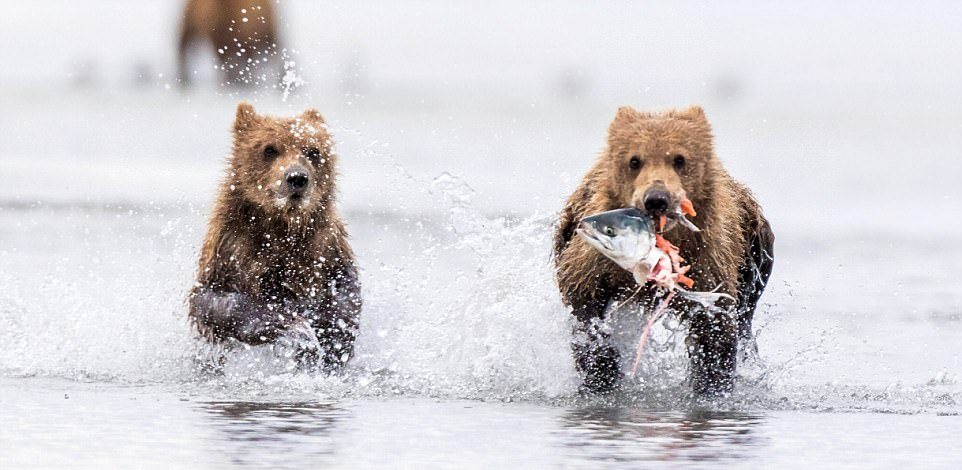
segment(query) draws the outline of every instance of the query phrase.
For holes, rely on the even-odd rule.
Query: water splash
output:
[[[301,75],[296,63],[294,60],[289,60],[286,49],[282,52],[283,68],[283,74],[281,78],[280,85],[282,92],[282,101],[286,102],[292,93],[298,88],[304,86],[306,82]]]
[[[343,375],[328,377],[297,368],[292,344],[225,350],[195,340],[187,324],[183,298],[192,281],[205,213],[177,207],[68,207],[0,212],[18,249],[5,251],[0,259],[0,325],[6,336],[0,352],[0,373],[4,376],[50,376],[119,383],[172,385],[201,393],[229,397],[320,398],[408,395],[482,399],[570,401],[577,397],[578,379],[569,350],[572,320],[559,299],[549,258],[552,216],[518,218],[485,215],[474,206],[475,192],[457,176],[446,173],[421,184],[437,199],[441,216],[398,212],[348,215],[362,261],[365,304],[355,357]],[[930,383],[863,386],[832,383],[799,383],[794,376],[824,359],[836,336],[831,329],[810,334],[811,339],[792,346],[787,359],[742,363],[736,392],[729,400],[711,405],[739,409],[818,409],[958,413],[962,397],[951,372]],[[685,329],[672,314],[657,324],[639,374],[621,393],[604,399],[622,404],[675,408],[696,404],[686,385]],[[784,303],[793,297],[791,285],[776,291],[759,313],[759,337],[787,327]],[[632,353],[637,343],[642,318],[637,308],[613,314],[612,335]]]

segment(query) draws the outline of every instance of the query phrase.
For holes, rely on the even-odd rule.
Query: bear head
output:
[[[616,207],[634,206],[656,217],[675,211],[684,198],[696,199],[709,166],[714,158],[711,129],[702,107],[695,106],[687,108],[658,113],[640,112],[630,107],[621,107],[609,127],[606,149],[601,160],[601,170],[612,187],[606,188],[608,196]]]
[[[266,211],[284,215],[294,216],[326,209],[331,203],[334,191],[336,157],[333,152],[333,142],[323,118],[318,111],[310,108],[294,118],[283,118],[258,115],[251,104],[243,102],[238,105],[233,128],[234,139],[229,178],[231,192],[239,191],[238,196]]]

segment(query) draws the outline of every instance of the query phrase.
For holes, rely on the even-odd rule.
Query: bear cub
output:
[[[250,104],[242,103],[237,108],[233,131],[233,152],[213,210],[201,252],[196,282],[188,297],[190,320],[199,333],[213,343],[240,342],[254,345],[272,342],[295,328],[308,327],[318,339],[318,345],[299,351],[298,359],[331,372],[343,366],[352,355],[362,302],[357,267],[344,225],[335,209],[336,156],[333,152],[332,138],[320,113],[310,108],[294,118],[280,118],[258,115]]]
[[[647,212],[655,219],[677,210],[682,200],[691,199],[698,214],[691,221],[702,230],[695,233],[669,219],[663,236],[681,248],[681,256],[689,262],[697,291],[716,288],[736,299],[733,305],[717,305],[727,311],[723,315],[705,311],[680,299],[672,305],[688,322],[687,348],[690,359],[690,380],[695,394],[727,393],[734,385],[738,341],[753,349],[751,324],[754,311],[771,273],[774,260],[774,234],[759,205],[749,189],[730,176],[715,153],[711,128],[703,109],[697,106],[663,112],[642,112],[629,107],[620,107],[608,129],[607,144],[563,208],[555,233],[554,254],[557,281],[563,299],[576,319],[576,340],[572,346],[577,367],[588,390],[602,393],[615,388],[622,376],[620,354],[609,342],[610,333],[602,327],[609,306],[633,298],[654,306],[656,292],[650,286],[634,297],[637,286],[631,275],[575,235],[575,228],[582,218],[604,211],[632,206]]]

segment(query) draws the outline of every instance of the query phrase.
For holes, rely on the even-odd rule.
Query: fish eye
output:
[[[607,236],[612,236],[614,235],[614,231],[612,227],[605,227],[604,232]]]
[[[684,170],[686,164],[686,160],[684,156],[680,155],[675,155],[673,162],[673,166],[676,171],[680,172]]]
[[[640,169],[643,163],[640,157],[636,155],[632,156],[629,162],[629,168],[633,170],[635,170]]]
[[[272,159],[279,155],[279,151],[276,146],[272,145],[268,145],[263,149],[263,154],[265,158]]]

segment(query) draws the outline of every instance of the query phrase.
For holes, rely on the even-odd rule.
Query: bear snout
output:
[[[289,190],[292,195],[302,195],[307,190],[310,180],[310,178],[307,172],[301,169],[289,169],[285,174],[285,180]]]
[[[665,215],[674,204],[674,198],[672,193],[664,186],[657,185],[649,188],[645,191],[642,197],[642,203],[646,211],[653,216],[658,216]]]

